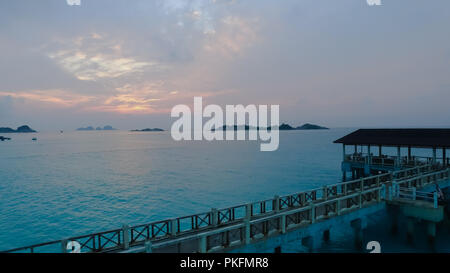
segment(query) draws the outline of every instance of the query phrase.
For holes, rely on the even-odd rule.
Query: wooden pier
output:
[[[439,203],[439,195],[432,190],[435,186],[449,181],[450,170],[444,153],[442,163],[438,164],[435,156],[431,159],[408,156],[405,161],[399,156],[392,158],[380,154],[380,158],[375,158],[369,153],[365,158],[355,154],[349,157],[345,152],[344,144],[343,168],[361,168],[370,170],[361,173],[357,179],[325,186],[284,196],[278,196],[268,199],[221,209],[214,208],[207,212],[133,226],[123,225],[121,228],[8,250],[4,252],[120,252],[124,253],[153,252],[188,253],[239,252],[255,252],[288,241],[295,240],[312,251],[317,243],[317,233],[322,237],[318,240],[329,240],[331,226],[346,223],[354,230],[356,241],[362,242],[361,236],[365,218],[368,214],[394,207],[412,220],[421,219],[429,222],[429,237],[434,238],[436,232],[435,223],[443,220],[443,208]],[[411,231],[413,224],[409,225],[407,230]]]

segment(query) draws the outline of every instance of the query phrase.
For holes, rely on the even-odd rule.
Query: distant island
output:
[[[18,126],[17,130],[11,129],[13,128],[5,127],[0,127],[0,133],[36,133],[36,131],[32,129],[29,126],[25,125],[24,125],[19,127]]]
[[[138,129],[134,130],[130,130],[133,132],[161,132],[165,130],[158,128],[147,128],[146,129],[142,129],[140,130]]]
[[[329,128],[313,124],[307,123],[297,127],[293,127],[288,124],[283,123],[279,126],[279,130],[325,130],[329,129]],[[235,125],[232,127],[225,125],[218,129],[219,130],[247,130],[259,130],[259,127],[252,127],[248,125],[241,125],[239,126]],[[272,129],[270,128],[272,127],[267,127],[268,130]],[[215,131],[214,127],[211,131]]]
[[[112,130],[118,130],[109,125],[107,125],[102,128],[103,127],[97,127],[94,129],[95,128],[91,126],[78,128],[77,131],[91,131],[98,130],[96,131],[105,130],[105,131]]]
[[[307,123],[297,127],[292,127],[288,124],[284,124],[284,122],[279,128],[279,130],[325,130],[329,129],[329,128],[313,124]]]
[[[11,138],[0,136],[0,141],[11,140]]]

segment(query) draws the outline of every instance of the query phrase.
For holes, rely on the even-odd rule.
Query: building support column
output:
[[[343,144],[343,161],[347,160],[346,159],[346,146],[347,145]]]
[[[433,159],[432,163],[434,166],[437,162],[436,149],[436,147],[433,147],[433,157],[432,161]]]
[[[345,162],[346,158],[346,146],[347,145],[343,144],[343,162]],[[343,168],[342,170],[342,181],[345,182],[346,180],[346,172]]]
[[[400,168],[401,164],[401,148],[399,145],[397,148],[397,164]]]
[[[411,159],[411,146],[408,146],[408,163]]]
[[[378,152],[380,158],[381,156],[382,158],[382,147],[380,144],[379,149],[379,154]]]
[[[443,157],[443,166],[446,167],[447,165],[446,152],[446,148],[444,147],[442,151]]]

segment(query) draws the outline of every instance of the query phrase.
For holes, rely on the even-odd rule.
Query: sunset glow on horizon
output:
[[[191,1],[173,0],[137,1],[83,1],[78,5],[69,5],[63,0],[42,1],[4,1],[0,5],[0,122],[4,127],[27,124],[46,129],[75,128],[88,119],[104,123],[117,122],[116,127],[130,128],[148,126],[168,126],[170,108],[179,103],[190,104],[194,96],[203,96],[212,104],[279,104],[281,121],[295,123],[314,122],[332,127],[353,126],[450,126],[446,102],[450,100],[448,75],[450,71],[450,36],[442,32],[442,25],[450,25],[449,3],[441,0],[438,4],[419,1],[384,1],[382,6],[370,6],[364,1],[235,1],[231,0]],[[412,108],[424,110],[411,113]],[[393,17],[400,21],[392,24]]]

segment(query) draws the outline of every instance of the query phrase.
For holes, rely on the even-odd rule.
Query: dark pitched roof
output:
[[[369,145],[396,146],[427,147],[450,147],[450,129],[360,129],[343,137],[333,142],[336,143],[342,143],[348,145]]]

